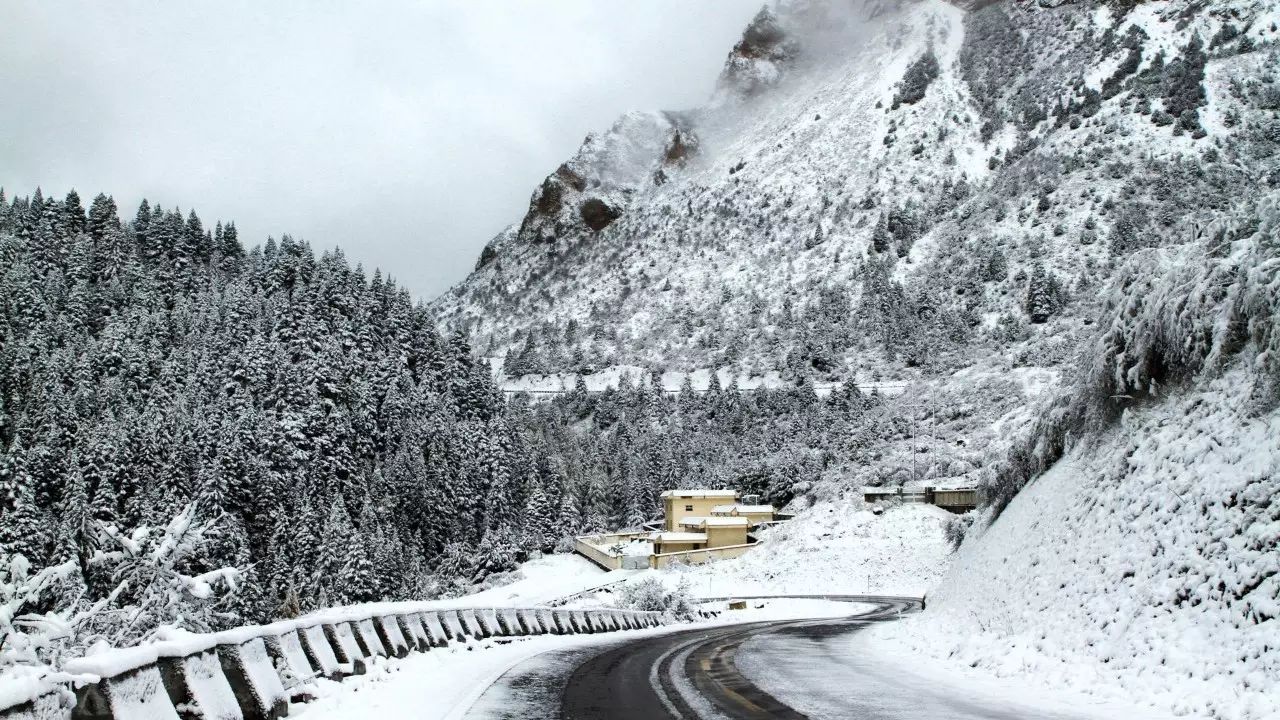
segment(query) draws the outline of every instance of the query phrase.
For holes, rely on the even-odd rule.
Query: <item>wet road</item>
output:
[[[839,598],[874,605],[871,610],[840,619],[770,621],[715,627],[704,627],[566,653],[553,653],[515,667],[472,710],[468,717],[579,720],[661,720],[665,718],[772,718],[795,719],[806,717],[740,674],[734,661],[740,648],[748,640],[779,632],[830,632],[833,626],[849,633],[869,623],[889,621],[919,609],[918,598],[851,596]]]

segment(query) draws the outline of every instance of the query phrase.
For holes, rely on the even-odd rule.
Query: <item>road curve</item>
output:
[[[802,719],[806,717],[753,684],[738,671],[733,658],[741,644],[756,635],[805,626],[838,624],[850,630],[867,623],[891,620],[920,608],[919,598],[876,596],[805,596],[872,604],[873,610],[838,619],[772,621],[695,629],[641,640],[610,648],[582,661],[567,678],[560,699],[561,720],[655,720],[663,718],[691,719],[705,717]]]

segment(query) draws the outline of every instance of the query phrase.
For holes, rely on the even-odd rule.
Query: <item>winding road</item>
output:
[[[895,619],[905,612],[917,612],[921,602],[915,598],[848,596],[811,596],[815,599],[837,599],[875,604],[873,610],[843,619],[771,621],[702,629],[653,638],[610,649],[581,664],[569,678],[562,696],[561,717],[565,720],[612,718],[620,720],[653,720],[659,718],[694,718],[719,715],[734,718],[780,718],[794,720],[806,717],[763,690],[739,673],[734,660],[741,645],[752,637],[784,630],[841,625],[852,629],[866,623]]]
[[[556,653],[519,665],[506,674],[473,710],[470,717],[537,718],[567,720],[660,720],[666,718],[689,719],[709,717],[798,719],[807,717],[762,689],[738,671],[734,657],[747,640],[779,632],[830,634],[833,629],[849,633],[869,623],[891,620],[920,609],[918,597],[804,595],[797,598],[847,601],[872,605],[872,609],[845,618],[771,621],[697,628],[584,650]]]
[[[513,666],[484,692],[462,717],[490,720],[715,720],[742,718],[885,720],[1079,720],[1151,717],[1122,710],[1090,707],[1007,685],[994,690],[938,681],[919,672],[909,658],[905,664],[851,643],[851,635],[871,624],[893,620],[921,609],[921,600],[909,597],[808,595],[787,597],[857,602],[857,610],[843,617],[802,620],[773,620],[714,626],[699,626],[658,634],[647,634],[544,653]]]

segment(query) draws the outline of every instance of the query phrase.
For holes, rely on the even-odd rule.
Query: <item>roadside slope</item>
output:
[[[1223,241],[1174,254],[1152,253],[1119,273],[1101,327],[1071,393],[1041,412],[1042,419],[1002,465],[994,469],[987,489],[994,521],[973,531],[919,617],[878,637],[1003,675],[1019,675],[1050,686],[1068,685],[1099,694],[1124,695],[1177,714],[1230,718],[1275,718],[1280,712],[1280,503],[1280,289],[1280,204],[1271,196],[1222,231]]]

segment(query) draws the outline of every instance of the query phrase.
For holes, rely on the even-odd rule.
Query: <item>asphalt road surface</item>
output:
[[[734,661],[741,644],[756,637],[784,631],[838,627],[851,631],[868,623],[891,620],[919,609],[919,599],[888,597],[842,598],[875,604],[874,609],[843,620],[773,621],[704,629],[655,638],[608,650],[579,665],[569,678],[561,698],[560,717],[564,720],[593,720],[601,718],[624,720],[718,717],[751,719],[776,718],[795,720],[807,718],[740,674]]]
[[[521,718],[525,720],[662,720],[668,718],[806,718],[738,673],[734,660],[740,645],[753,638],[782,631],[829,632],[834,626],[850,632],[869,623],[891,620],[919,609],[920,601],[915,598],[868,596],[806,596],[872,604],[874,609],[842,619],[771,621],[715,627],[704,627],[582,650],[552,653],[515,667],[472,709],[470,716],[478,718]]]
[[[1015,687],[983,691],[966,684],[941,684],[900,664],[852,652],[850,635],[873,623],[891,621],[921,608],[916,598],[873,596],[790,596],[856,602],[872,608],[841,618],[758,622],[714,627],[695,627],[662,634],[613,640],[569,650],[548,652],[515,666],[481,696],[465,716],[487,720],[714,720],[745,718],[884,720],[1088,720],[1154,717],[1121,708],[1084,707],[1066,699],[1050,698]]]

